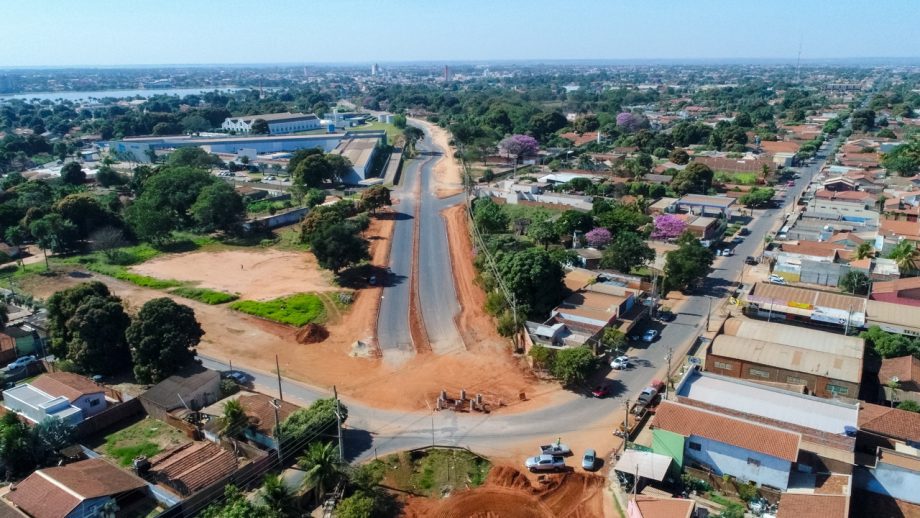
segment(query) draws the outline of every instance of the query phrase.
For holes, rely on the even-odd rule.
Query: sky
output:
[[[801,59],[920,56],[920,0],[849,1],[837,0],[287,0],[0,0],[0,66],[106,66],[168,64],[355,63],[418,61],[467,61],[597,59],[796,59],[801,44]]]

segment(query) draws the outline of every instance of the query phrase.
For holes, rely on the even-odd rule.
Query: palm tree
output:
[[[907,272],[915,270],[918,260],[920,260],[920,253],[914,243],[906,240],[902,240],[890,251],[888,258],[895,261],[901,272]]]
[[[341,476],[341,462],[338,449],[332,442],[315,442],[310,444],[306,452],[297,461],[298,465],[307,472],[303,485],[317,488],[320,500],[325,494],[326,488],[335,484]]]
[[[295,497],[291,490],[286,486],[282,477],[276,474],[270,474],[265,477],[259,494],[264,504],[278,516],[283,518],[297,515],[297,506]]]
[[[225,436],[234,437],[240,435],[248,425],[248,418],[241,404],[238,399],[231,399],[223,403],[223,415],[221,418],[221,435]]]
[[[875,250],[873,244],[867,241],[859,244],[855,251],[857,260],[861,260],[866,258],[870,258],[874,256]]]

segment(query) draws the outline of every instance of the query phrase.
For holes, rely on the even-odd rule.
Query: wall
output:
[[[282,213],[256,219],[244,223],[242,227],[246,230],[253,230],[257,227],[264,229],[271,229],[300,222],[310,210],[304,207],[295,209]]]
[[[72,405],[81,409],[83,413],[84,419],[91,417],[100,413],[106,409],[107,403],[103,392],[97,392],[99,393],[85,395],[71,402]],[[95,405],[91,404],[95,401]]]
[[[787,490],[791,466],[791,462],[760,453],[747,450],[698,436],[689,436],[685,452],[686,458],[693,460],[711,468],[718,475],[727,474],[744,481],[752,481],[758,485],[765,484],[783,490]],[[701,450],[697,451],[690,448],[691,442],[700,443]],[[748,457],[760,461],[760,467],[747,462]]]
[[[828,382],[848,388],[848,392],[842,396],[853,398],[857,397],[859,392],[859,384],[838,380],[829,379],[825,377],[741,360],[710,354],[706,355],[706,370],[721,375],[760,382],[787,383],[806,386],[810,394],[824,398],[832,398],[836,395],[827,391]],[[751,368],[766,372],[770,375],[766,377],[751,374]],[[715,362],[731,364],[732,368],[728,369],[717,368]],[[798,379],[790,381],[790,377]]]
[[[866,209],[864,204],[822,199],[817,198],[808,204],[808,209],[813,212],[835,214],[841,218],[852,217],[858,217],[874,224],[878,223],[879,216],[878,212],[870,209]]]
[[[854,486],[871,492],[889,496],[915,504],[920,504],[920,493],[918,489],[920,485],[920,473],[893,465],[883,463],[879,463],[876,468],[872,469],[865,467],[857,467],[854,472]]]
[[[75,433],[77,438],[87,437],[107,428],[117,423],[130,418],[143,412],[143,408],[139,399],[131,399],[123,403],[114,405],[105,409],[98,414],[82,422],[76,426]]]

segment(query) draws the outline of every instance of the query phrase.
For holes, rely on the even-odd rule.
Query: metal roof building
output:
[[[789,370],[817,375],[858,384],[861,380],[862,362],[861,358],[848,357],[812,349],[807,342],[801,342],[804,347],[797,347],[762,340],[726,335],[720,335],[715,338],[710,347],[711,354]]]

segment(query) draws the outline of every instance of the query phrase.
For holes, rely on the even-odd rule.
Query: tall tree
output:
[[[202,148],[195,146],[182,147],[170,153],[168,159],[167,164],[171,167],[188,167],[208,170],[207,169],[221,164],[221,160],[216,156],[210,154]]]
[[[228,437],[237,437],[241,436],[250,423],[242,405],[238,399],[227,399],[222,406],[221,427],[220,431],[221,435]]]
[[[481,198],[477,199],[473,207],[473,216],[474,222],[480,231],[489,234],[507,232],[509,221],[508,215],[504,212],[500,206],[495,203],[489,198]]]
[[[677,241],[679,248],[666,254],[664,271],[667,284],[666,289],[686,289],[707,275],[714,259],[714,252],[702,245],[697,238],[686,231]]]
[[[377,185],[367,188],[361,195],[361,202],[364,207],[370,210],[372,214],[375,214],[378,208],[391,205],[390,190],[386,187],[382,185]]]
[[[178,304],[169,298],[156,298],[145,303],[125,333],[134,364],[134,375],[140,383],[156,383],[173,374],[194,359],[196,347],[204,333],[195,317],[194,311],[190,307]]]
[[[65,184],[76,185],[82,185],[86,180],[86,174],[81,167],[79,163],[75,162],[68,162],[61,170],[61,179]]]
[[[66,358],[74,362],[81,372],[93,374],[111,374],[119,372],[130,366],[130,354],[125,337],[125,332],[130,324],[130,319],[124,310],[120,298],[110,296],[93,296],[82,301],[65,324],[70,338],[66,345],[67,351]]]
[[[295,496],[290,489],[286,486],[284,478],[277,474],[268,474],[265,478],[259,492],[259,496],[266,507],[279,518],[286,518],[298,516],[297,502]]]
[[[321,499],[325,496],[326,490],[332,487],[342,476],[342,466],[339,456],[338,448],[331,442],[314,442],[309,445],[306,452],[298,459],[298,465],[306,472],[304,484],[316,488]]]
[[[51,251],[61,253],[73,247],[78,239],[78,229],[73,223],[65,219],[58,214],[52,213],[32,222],[29,226],[29,230],[36,242],[43,252],[46,264],[46,269],[50,270],[50,266],[48,262],[47,251]]]
[[[520,251],[500,252],[496,257],[496,265],[503,282],[516,297],[517,303],[524,306],[528,315],[537,318],[544,317],[561,300],[563,291],[563,273],[562,268],[547,251],[536,248],[528,248]]]
[[[691,193],[702,194],[706,194],[711,187],[714,174],[712,170],[705,164],[698,162],[691,162],[687,167],[680,171],[675,175],[671,184],[671,188],[680,195]]]
[[[67,326],[67,322],[76,312],[79,307],[93,297],[108,298],[111,294],[106,285],[98,281],[84,282],[56,292],[47,301],[50,343],[52,352],[58,357],[66,357],[67,351],[67,344],[72,340],[72,330]]]
[[[367,240],[363,239],[351,226],[344,223],[337,223],[313,233],[310,242],[312,251],[321,267],[332,270],[335,275],[344,268],[369,258],[369,246]]]
[[[250,129],[250,133],[255,134],[269,134],[270,130],[269,126],[266,120],[262,119],[257,119],[252,122]]]
[[[190,209],[192,217],[202,230],[207,231],[219,230],[230,233],[238,229],[245,214],[245,209],[242,198],[230,184],[222,182],[216,182],[203,188]]]
[[[642,238],[633,232],[621,232],[604,252],[600,263],[603,268],[611,268],[628,275],[634,268],[642,266],[654,260],[656,255],[654,250],[650,248]]]
[[[920,252],[915,244],[911,241],[903,240],[896,245],[889,253],[888,258],[894,260],[902,273],[915,271],[920,260]]]

